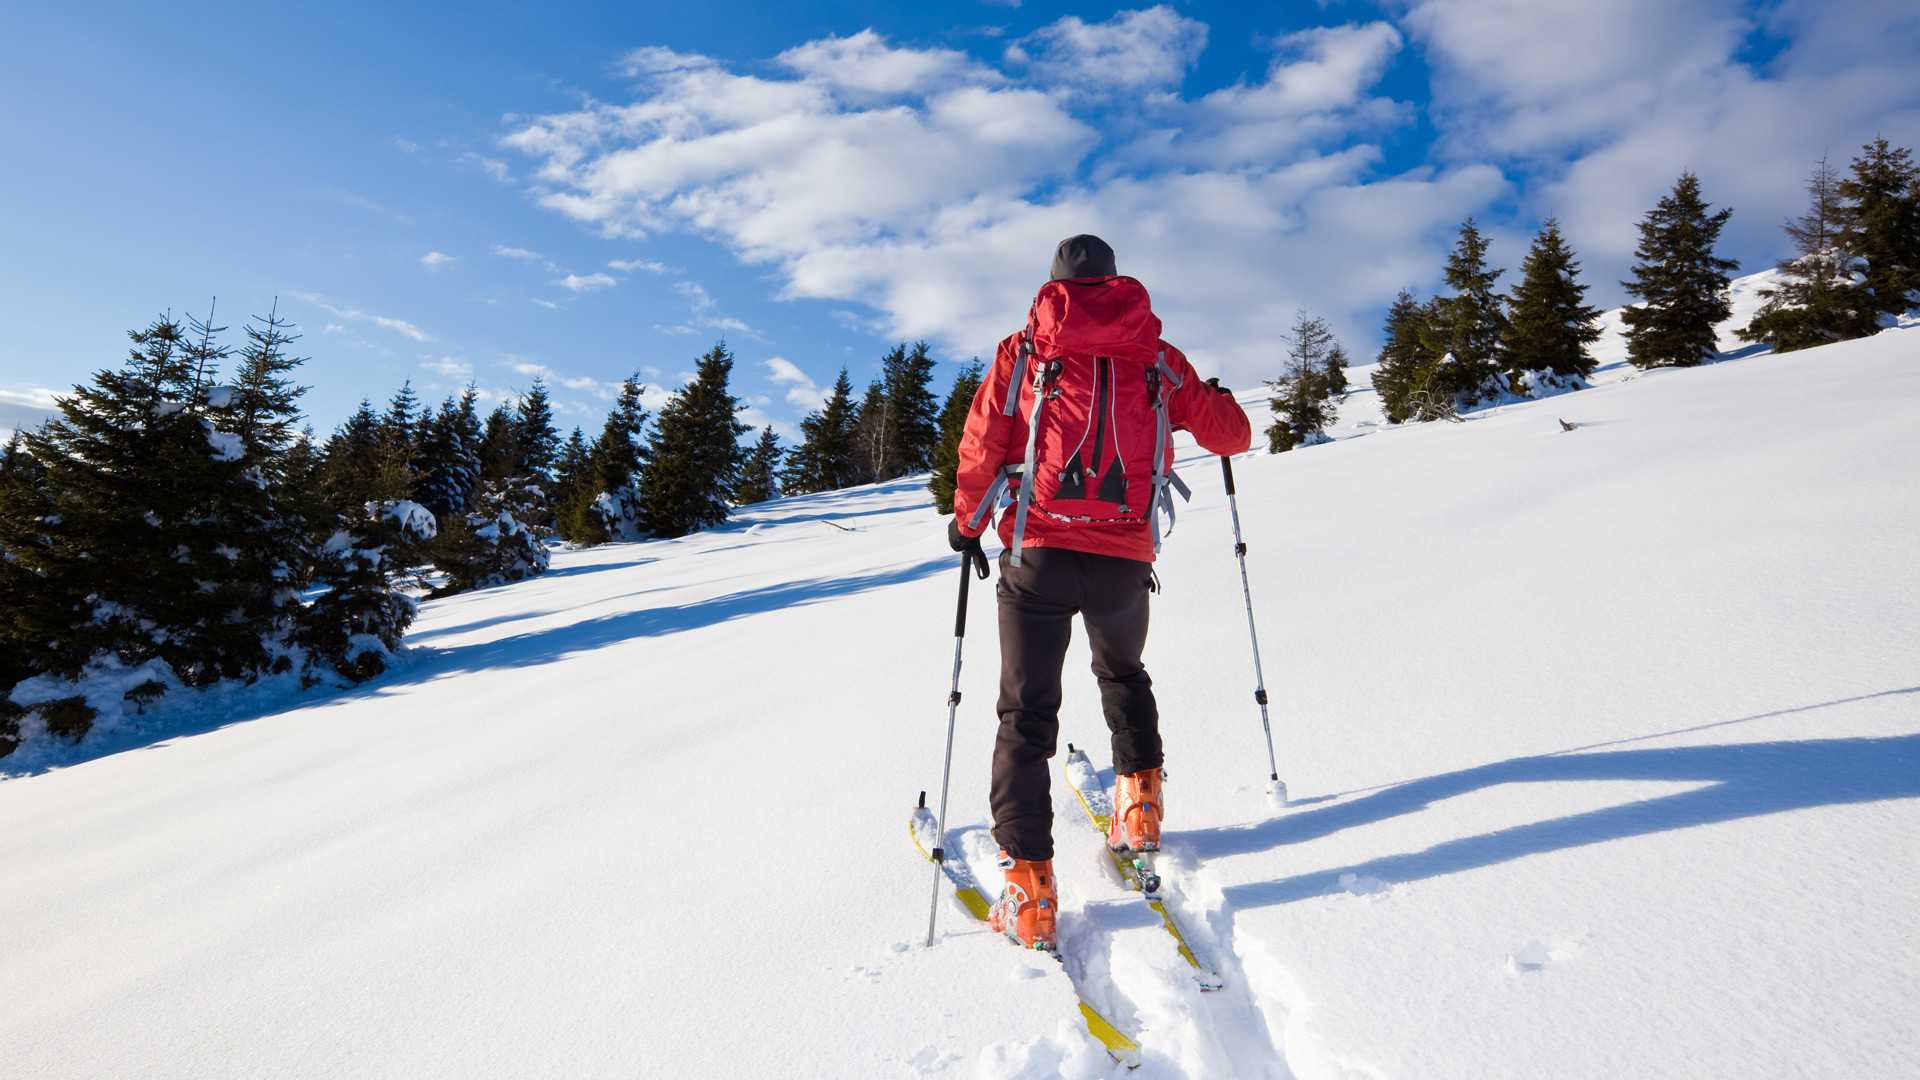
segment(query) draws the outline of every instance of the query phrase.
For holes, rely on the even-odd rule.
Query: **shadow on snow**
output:
[[[1820,739],[1593,752],[1593,747],[1512,759],[1392,785],[1330,807],[1241,826],[1180,832],[1176,836],[1200,859],[1261,852],[1428,809],[1440,801],[1502,784],[1603,780],[1695,782],[1706,786],[1654,798],[1447,841],[1421,851],[1381,857],[1357,864],[1265,882],[1231,886],[1223,890],[1229,906],[1245,908],[1289,903],[1337,892],[1341,875],[1349,873],[1400,884],[1480,868],[1524,857],[1610,841],[1801,809],[1920,797],[1920,733],[1896,736]],[[1776,716],[1887,696],[1920,693],[1918,686],[1766,714]],[[1762,718],[1750,717],[1686,730],[1699,730]]]

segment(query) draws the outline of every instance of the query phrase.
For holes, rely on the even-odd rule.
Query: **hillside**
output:
[[[1146,1077],[1895,1076],[1912,1069],[1920,912],[1910,849],[1920,823],[1920,574],[1911,555],[1920,524],[1920,332],[1902,330],[1821,349],[1641,375],[1610,366],[1592,391],[1474,414],[1462,425],[1364,426],[1367,393],[1354,396],[1335,443],[1235,463],[1288,809],[1271,814],[1238,581],[1217,464],[1200,455],[1182,465],[1195,493],[1166,547],[1149,654],[1168,740],[1170,881],[1230,985],[1202,998],[1140,901],[1122,891],[1063,785],[1056,785],[1066,969],[1015,951],[944,904],[941,942],[924,948],[928,874],[903,827],[917,792],[939,785],[956,564],[917,480],[749,506],[727,527],[674,540],[559,553],[544,578],[424,604],[403,668],[352,693],[287,703],[166,737],[123,732],[112,754],[0,781],[1,1075],[47,1077],[1107,1076],[1117,1071],[1077,1022],[1075,987],[1140,1035]],[[997,657],[990,598],[975,591],[949,817],[977,874],[992,882],[985,802]],[[1062,741],[1105,747],[1084,645],[1075,642]]]

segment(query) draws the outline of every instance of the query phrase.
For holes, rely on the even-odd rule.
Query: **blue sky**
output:
[[[277,301],[302,329],[311,420],[324,434],[365,395],[381,402],[406,379],[435,400],[471,380],[499,400],[545,376],[566,421],[597,427],[612,386],[634,369],[663,395],[720,336],[733,348],[749,419],[790,433],[843,363],[862,385],[892,342],[925,337],[952,367],[1018,326],[1060,236],[1098,231],[1153,292],[1168,333],[1205,370],[1240,386],[1276,373],[1283,331],[1302,306],[1327,317],[1355,354],[1371,355],[1383,309],[1401,286],[1431,292],[1458,222],[1471,213],[1494,233],[1496,266],[1518,267],[1529,233],[1550,212],[1563,219],[1600,303],[1618,303],[1638,216],[1690,167],[1714,204],[1736,207],[1724,250],[1755,270],[1782,254],[1779,221],[1801,208],[1801,179],[1823,151],[1843,164],[1868,137],[1920,144],[1920,9],[1909,3],[1426,0],[1392,3],[1111,5],[958,1],[950,4],[398,5],[12,5],[0,20],[0,428],[31,422],[56,392],[121,359],[127,329],[219,299],[217,322],[234,326]]]

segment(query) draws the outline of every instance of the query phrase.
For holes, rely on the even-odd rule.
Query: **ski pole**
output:
[[[945,756],[935,845],[930,854],[933,863],[932,896],[929,920],[928,948],[934,945],[940,890],[940,881],[944,863],[945,819],[947,808],[950,771],[957,707],[961,700],[959,682],[970,579],[969,572],[977,567],[978,576],[984,580],[988,575],[988,566],[983,552],[976,546],[961,553],[959,590],[955,626],[955,646],[951,688],[948,700],[949,708]]]
[[[1259,707],[1269,756],[1270,778],[1267,795],[1270,806],[1283,809],[1287,804],[1286,786],[1278,778],[1268,710],[1268,700],[1260,658],[1246,565],[1246,545],[1242,539],[1237,507],[1236,491],[1229,455],[1220,456],[1230,509],[1234,541],[1234,550],[1238,559],[1248,620],[1256,677],[1255,699]]]

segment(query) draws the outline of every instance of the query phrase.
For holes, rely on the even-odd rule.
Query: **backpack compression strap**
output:
[[[1024,465],[1019,473],[1021,482],[1016,504],[1014,529],[1010,549],[1010,566],[1021,567],[1024,532],[1032,496],[1036,460],[1038,427],[1047,399],[1054,391],[1052,386],[1064,367],[1058,359],[1037,364],[1033,377],[1034,404],[1028,420],[1028,435]]]
[[[1183,501],[1190,499],[1190,489],[1172,470],[1166,460],[1172,435],[1163,380],[1171,383],[1177,389],[1184,383],[1166,363],[1164,348],[1149,372],[1156,423],[1155,451],[1149,514],[1155,555],[1160,552],[1163,541],[1158,517],[1163,508],[1168,518],[1168,534],[1172,529],[1176,519],[1175,506],[1169,488],[1179,493]]]

